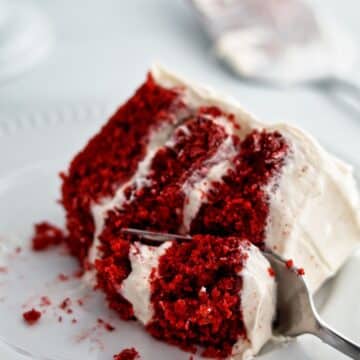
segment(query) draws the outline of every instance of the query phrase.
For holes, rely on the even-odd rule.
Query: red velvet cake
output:
[[[67,172],[62,174],[62,203],[66,211],[68,247],[82,264],[93,284],[105,292],[109,304],[122,318],[139,320],[154,337],[190,350],[202,347],[206,356],[221,357],[236,355],[241,359],[256,354],[271,335],[271,324],[275,307],[275,284],[273,271],[259,250],[266,247],[304,266],[310,286],[315,289],[340,266],[359,240],[359,219],[354,214],[359,205],[350,170],[342,163],[325,152],[307,135],[288,125],[266,126],[253,119],[236,105],[220,99],[209,91],[191,85],[156,67],[130,100],[121,106],[100,131],[72,161]],[[121,232],[125,228],[131,228],[194,235],[191,242],[178,243],[166,242],[158,247],[139,243],[136,239]],[[329,213],[326,234],[313,220],[313,214]],[[347,236],[341,245],[336,243],[338,234],[346,227]],[[322,247],[336,245],[323,256],[318,255]],[[332,222],[334,218],[348,219],[343,224]],[[328,200],[327,193],[331,189],[332,195]]]

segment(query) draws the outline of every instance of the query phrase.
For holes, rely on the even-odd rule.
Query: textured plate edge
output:
[[[71,122],[83,122],[87,121],[91,122],[96,121],[105,121],[117,107],[114,102],[97,103],[73,104],[67,104],[55,106],[51,108],[35,110],[21,113],[16,113],[12,115],[0,113],[0,138],[7,136],[13,135],[20,131],[35,130],[50,126]]]

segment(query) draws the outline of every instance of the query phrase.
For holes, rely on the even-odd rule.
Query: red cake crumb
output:
[[[81,278],[84,274],[84,269],[80,269],[76,270],[73,274],[73,277],[76,278]]]
[[[110,332],[114,331],[115,329],[115,327],[108,323],[105,324],[105,329]]]
[[[304,276],[305,274],[305,270],[303,268],[299,268],[298,270],[297,268],[297,274],[300,276]]]
[[[49,297],[45,296],[42,296],[40,300],[40,306],[43,307],[50,306],[51,304],[51,299],[50,301]]]
[[[76,324],[77,323],[77,319],[73,318],[71,322],[73,323],[71,324]]]
[[[109,323],[100,318],[97,319],[98,324],[102,325],[107,331],[111,332],[115,330],[115,327],[113,326]]]
[[[68,312],[70,309],[72,313],[72,311],[69,307],[71,306],[71,302],[70,298],[66,297],[68,298],[66,298],[60,303],[59,308],[63,310]]]
[[[195,346],[205,347],[204,356],[211,357],[224,357],[230,354],[233,346],[241,336],[246,336],[240,308],[240,299],[239,295],[242,285],[241,277],[238,276],[248,255],[239,249],[242,240],[235,237],[218,237],[206,235],[198,235],[193,237],[193,241],[173,244],[160,259],[157,275],[152,279],[152,295],[151,299],[155,313],[153,320],[147,327],[148,331],[155,337],[189,350],[194,350]]]
[[[131,360],[140,359],[140,358],[139,354],[135,348],[130,348],[122,350],[119,354],[113,356],[113,359],[116,360]]]
[[[36,324],[35,323],[39,320],[41,316],[41,312],[40,312],[33,308],[34,309],[32,309],[28,311],[23,313],[23,319],[30,325]]]
[[[61,323],[62,321],[62,316],[59,316],[58,318],[58,322]]]
[[[0,273],[7,273],[8,271],[7,267],[3,266],[0,266]]]
[[[58,276],[58,279],[63,282],[67,281],[69,280],[69,276],[62,273],[61,272]]]
[[[287,265],[285,266],[289,269],[293,268],[294,264],[293,260],[292,259],[288,259],[290,260],[287,260],[285,264]]]
[[[276,274],[274,269],[271,267],[269,267],[268,270],[268,272],[271,277],[275,277]]]
[[[35,225],[35,233],[32,239],[32,249],[35,251],[42,251],[47,249],[52,246],[57,245],[65,241],[65,236],[62,230],[55,226],[47,222],[42,222]]]

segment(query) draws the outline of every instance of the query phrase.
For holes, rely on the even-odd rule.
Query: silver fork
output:
[[[360,346],[356,344],[334,330],[323,322],[320,318],[314,306],[312,297],[302,276],[297,275],[297,269],[288,269],[285,262],[282,258],[271,252],[266,251],[262,253],[268,260],[275,271],[278,285],[277,288],[277,307],[276,324],[274,330],[277,334],[287,337],[296,337],[305,334],[311,334],[318,337],[327,344],[353,359],[360,360]],[[127,228],[122,232],[137,236],[140,240],[144,239],[156,243],[162,243],[166,241],[191,241],[192,237],[188,235],[167,234],[163,233]]]

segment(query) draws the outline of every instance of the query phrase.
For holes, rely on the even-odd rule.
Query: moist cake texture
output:
[[[198,346],[203,347],[205,355],[226,357],[232,355],[245,359],[255,354],[270,337],[275,305],[275,281],[269,264],[259,250],[267,247],[305,269],[305,278],[313,292],[330,276],[335,273],[359,242],[360,236],[358,196],[350,168],[324,151],[310,136],[288,125],[267,126],[254,119],[230,101],[224,100],[208,90],[191,85],[156,66],[149,74],[145,82],[127,102],[121,106],[100,131],[72,161],[67,172],[62,174],[62,203],[66,211],[68,247],[85,269],[87,280],[105,292],[110,307],[116,310],[124,320],[137,319],[155,337],[191,350]],[[166,242],[158,247],[139,243],[134,237],[122,233],[122,228],[130,228],[193,235],[193,241],[188,243]]]

